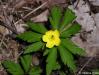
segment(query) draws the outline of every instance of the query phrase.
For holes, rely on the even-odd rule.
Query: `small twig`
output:
[[[22,55],[24,52],[25,51],[21,51],[18,55],[18,57]]]
[[[16,28],[12,19],[11,21],[10,19],[4,8],[2,8],[3,10],[3,14],[5,18],[5,22],[8,21],[9,21],[10,24],[9,25],[6,23],[9,27],[13,28],[13,30],[15,30],[17,32]]]
[[[27,17],[41,8],[47,4],[47,2],[44,3],[37,8],[36,8],[23,17],[23,19],[27,18]],[[23,20],[21,19],[18,20],[18,21],[13,24],[15,25],[21,21]]]
[[[3,44],[5,48],[8,49],[8,48],[7,44],[3,41],[2,42],[2,46]],[[5,37],[7,35],[3,35],[4,37],[4,40],[8,41],[8,38]]]
[[[33,10],[29,13],[23,17],[23,19],[27,18],[27,17],[36,11],[41,8],[48,3],[46,2],[44,3],[37,8]]]
[[[3,13],[3,14],[5,21],[3,22],[4,21],[0,21],[1,25],[5,27],[10,30],[16,34],[17,34],[17,31],[15,26],[13,22],[12,24],[12,22],[9,18],[3,6],[3,2],[0,0],[1,6]],[[9,21],[10,25],[6,23],[7,19]]]
[[[0,48],[3,43],[4,38],[5,40],[5,35],[3,35],[1,40],[0,43]]]
[[[6,40],[5,35],[3,35],[1,41],[0,39],[0,47],[3,48],[1,46],[4,45],[8,50],[8,47],[4,41],[5,38]]]
[[[74,9],[77,8],[78,4],[79,4],[80,0],[77,0],[77,2],[75,6],[74,5]]]
[[[86,66],[87,65],[89,64],[89,61],[90,63],[93,58],[92,56],[83,66],[78,72],[77,75],[81,74],[81,72]]]
[[[7,50],[8,48],[7,44],[3,41],[2,43],[5,47]]]
[[[18,34],[13,28],[3,22],[0,21],[0,24],[10,30],[16,34]]]
[[[30,11],[34,9],[27,7],[21,7],[26,10],[30,10]]]

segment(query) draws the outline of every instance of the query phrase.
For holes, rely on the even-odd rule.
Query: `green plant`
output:
[[[63,64],[68,66],[70,69],[71,70],[75,72],[76,71],[76,67],[75,62],[73,55],[79,54],[77,55],[83,55],[81,56],[85,55],[85,51],[81,48],[80,48],[77,46],[70,40],[72,36],[73,36],[80,31],[81,27],[78,23],[74,23],[74,19],[76,18],[75,14],[68,8],[67,9],[62,15],[62,9],[61,11],[60,7],[55,6],[51,9],[50,13],[49,18],[51,25],[51,29],[48,30],[43,24],[39,23],[34,23],[30,21],[27,22],[27,24],[31,30],[29,31],[27,31],[17,36],[19,38],[29,43],[31,43],[30,45],[26,47],[23,54],[25,54],[26,55],[31,53],[40,51],[43,52],[43,56],[46,57],[47,57],[46,60],[46,75],[50,75],[53,70],[55,70],[60,69],[60,68],[62,64],[59,64],[58,57],[60,56],[61,60]],[[24,64],[26,63],[22,62],[22,65],[26,73],[28,70],[29,66],[28,66]],[[30,60],[28,58],[27,56],[26,62]],[[22,58],[21,58],[21,61],[25,60]],[[64,74],[64,72],[63,72],[59,74]],[[60,55],[58,55],[59,52]],[[5,67],[7,66],[6,64]],[[33,72],[32,70],[31,72]]]
[[[7,60],[2,62],[3,66],[5,67],[9,74],[14,75],[40,75],[40,74],[42,71],[40,67],[38,67],[32,66],[31,68],[32,56],[33,55],[28,54],[26,55],[24,55],[20,57],[19,63],[15,63],[14,61]]]
[[[99,75],[99,69],[93,69],[92,71],[92,75]]]

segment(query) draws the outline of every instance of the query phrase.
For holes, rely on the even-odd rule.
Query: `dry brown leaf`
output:
[[[39,58],[37,56],[33,55],[32,60],[32,64],[37,66],[38,65],[40,64]]]
[[[33,4],[35,0],[21,0],[17,2],[14,7],[16,9],[20,9],[21,8],[26,4]]]
[[[22,7],[26,2],[27,1],[22,0],[21,1],[17,3],[14,7],[16,9],[18,9]]]
[[[48,10],[46,10],[39,15],[30,19],[33,21],[36,22],[44,22],[48,20],[48,12],[49,14]]]
[[[0,33],[4,35],[10,34],[9,33],[8,29],[3,26],[0,26]]]
[[[37,1],[42,3],[47,2],[46,6],[44,6],[49,8],[54,5],[59,5],[65,7],[66,5],[66,1],[68,0],[37,0]]]

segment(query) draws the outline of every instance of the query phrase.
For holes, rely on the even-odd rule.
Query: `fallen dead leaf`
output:
[[[36,22],[44,22],[48,20],[48,12],[49,14],[48,10],[49,9],[46,10],[39,15],[30,19],[33,21]]]

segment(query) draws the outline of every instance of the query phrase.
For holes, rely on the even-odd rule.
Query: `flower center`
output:
[[[54,39],[54,35],[53,36],[52,34],[51,39]]]

